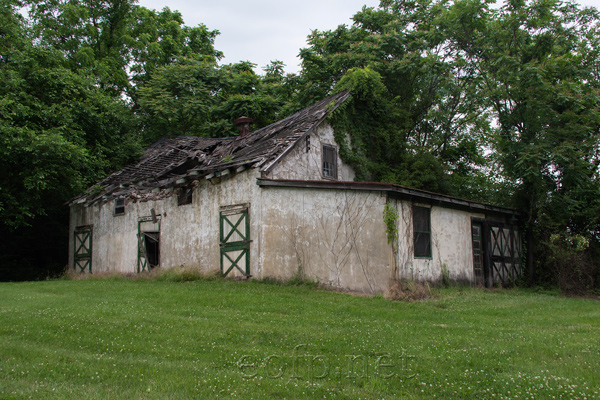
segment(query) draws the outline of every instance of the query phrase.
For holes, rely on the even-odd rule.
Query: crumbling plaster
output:
[[[194,190],[192,204],[178,206],[176,192],[172,196],[157,200],[141,201],[126,201],[125,215],[113,216],[114,201],[89,207],[75,206],[71,207],[71,218],[70,237],[78,226],[93,225],[93,249],[92,256],[93,272],[113,271],[118,272],[137,272],[137,244],[138,224],[139,218],[151,217],[153,208],[160,221],[160,261],[162,267],[167,268],[183,265],[197,265],[206,270],[212,270],[219,267],[219,206],[249,203],[251,216],[253,199],[261,189],[255,184],[259,173],[255,170],[248,170],[232,176],[227,176],[214,181],[202,179]],[[256,240],[251,245],[251,253],[258,251]],[[72,242],[69,263],[73,264]],[[250,231],[257,231],[254,226]]]
[[[473,281],[471,230],[471,217],[485,218],[485,215],[436,206],[431,207],[431,234],[432,254],[431,258],[415,258],[413,251],[412,202],[391,199],[399,215],[397,223],[398,237],[395,243],[388,244],[382,212],[388,198],[379,191],[361,191],[336,189],[284,188],[261,188],[255,181],[265,175],[255,168],[243,171],[208,180],[204,178],[195,180],[192,204],[177,206],[177,190],[146,194],[139,200],[127,199],[124,216],[113,216],[114,201],[91,206],[75,205],[71,207],[70,238],[78,226],[93,225],[93,247],[92,258],[93,272],[137,272],[138,221],[152,217],[152,209],[160,223],[160,264],[164,269],[182,265],[196,265],[207,271],[220,269],[219,224],[220,207],[241,204],[249,204],[250,236],[250,274],[258,278],[290,279],[297,274],[330,286],[369,293],[385,292],[392,277],[435,281],[441,278],[443,264],[447,268],[451,279]],[[299,180],[322,180],[321,144],[335,144],[331,127],[323,122],[310,136],[308,151],[306,142],[301,141],[270,171],[269,178]],[[338,181],[351,181],[354,177],[353,170],[342,162],[338,156]],[[158,225],[146,221],[141,228],[148,230],[157,230]],[[69,265],[73,265],[73,244],[71,239]]]

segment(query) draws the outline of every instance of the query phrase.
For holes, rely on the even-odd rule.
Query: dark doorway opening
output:
[[[149,269],[159,266],[160,260],[159,232],[144,232],[144,244],[146,252],[146,259]]]

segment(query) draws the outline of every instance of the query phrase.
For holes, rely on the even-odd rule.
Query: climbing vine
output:
[[[395,208],[391,202],[387,202],[384,207],[383,216],[384,222],[386,226],[386,232],[388,240],[388,243],[393,243],[398,237],[398,230],[397,226],[398,214]]]

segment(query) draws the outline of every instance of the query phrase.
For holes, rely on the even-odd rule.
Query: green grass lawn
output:
[[[402,398],[511,398],[600,398],[600,302],[592,300],[564,298],[518,290],[489,291],[457,288],[440,291],[437,299],[410,303],[393,302],[378,296],[372,298],[264,283],[219,281],[173,282],[111,280],[75,281],[66,280],[28,283],[0,283],[0,398],[182,399],[187,398],[319,398],[351,399]]]

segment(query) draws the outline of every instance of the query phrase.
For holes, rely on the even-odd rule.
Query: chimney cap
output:
[[[249,135],[250,133],[249,124],[253,121],[251,117],[242,116],[234,120],[234,124],[238,127],[240,137],[245,137]]]
[[[240,117],[234,120],[234,123],[236,126],[242,124],[248,124],[254,121],[253,120],[253,119],[249,117],[243,116]]]

